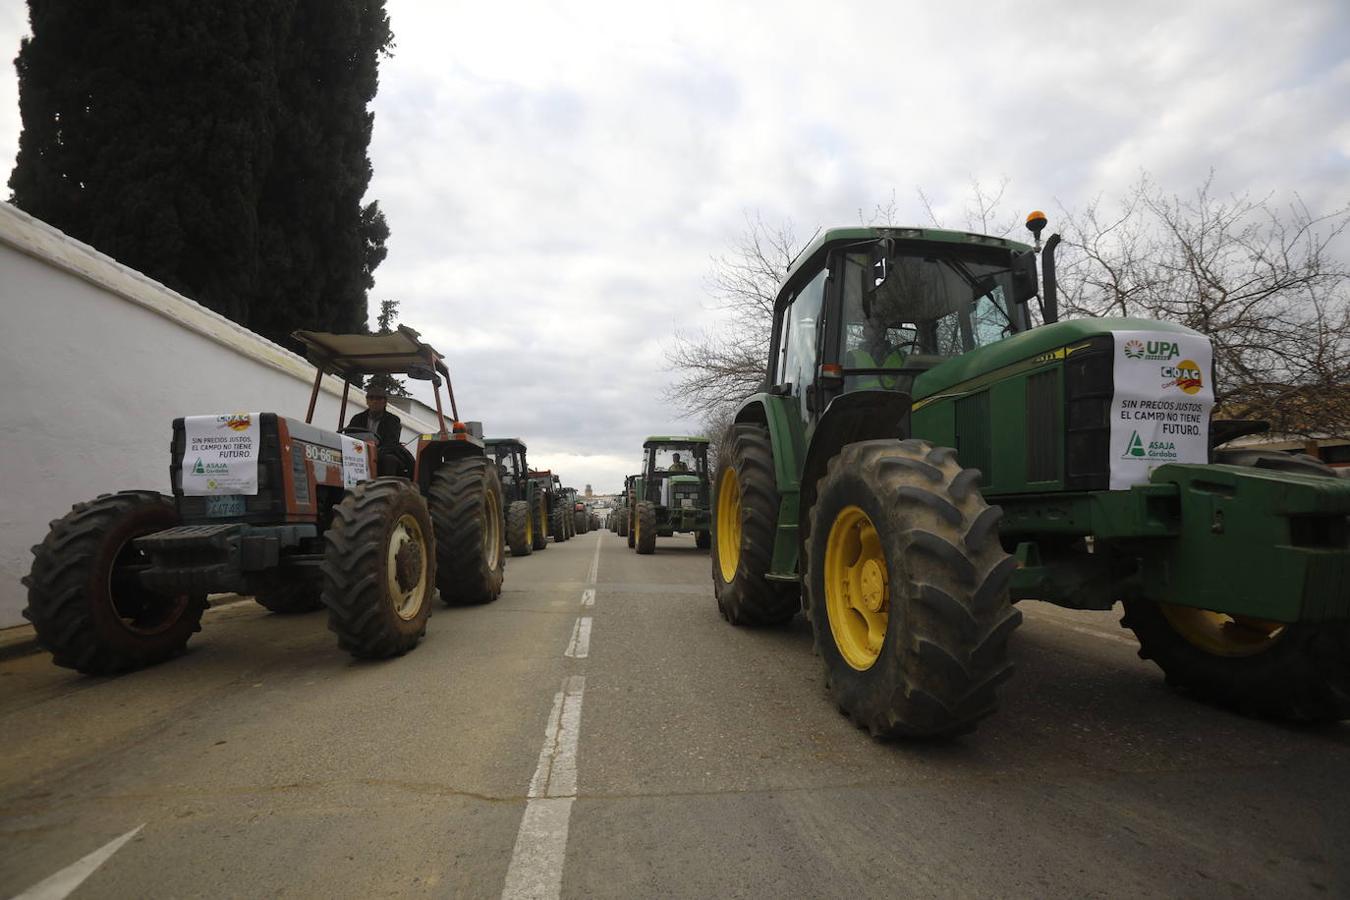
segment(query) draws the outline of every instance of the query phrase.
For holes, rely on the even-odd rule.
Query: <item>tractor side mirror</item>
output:
[[[1013,300],[1019,304],[1027,302],[1038,295],[1039,291],[1035,254],[1031,250],[1014,255],[1011,271],[1013,286]]]

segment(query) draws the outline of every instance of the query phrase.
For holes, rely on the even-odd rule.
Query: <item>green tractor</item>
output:
[[[1143,656],[1160,665],[1169,684],[1197,697],[1248,712],[1306,722],[1350,718],[1350,483],[1311,458],[1223,447],[1227,441],[1262,430],[1265,423],[1211,420],[1214,372],[1208,337],[1179,325],[1120,317],[1058,321],[1052,234],[1041,253],[1042,291],[1035,262],[1045,216],[1028,216],[1036,247],[993,237],[924,228],[839,228],[820,234],[792,266],[776,300],[766,385],[736,412],[716,474],[712,580],[721,614],[736,626],[778,624],[803,609],[810,620],[830,695],[841,711],[877,736],[941,736],[967,731],[996,708],[995,688],[1012,672],[1006,647],[1022,616],[1013,603],[1034,598],[1077,610],[1109,610],[1119,601]],[[1028,307],[1039,296],[1040,325]]]
[[[160,662],[180,652],[199,627],[209,593],[248,594],[273,613],[301,613],[324,608],[341,648],[362,659],[397,656],[415,647],[424,634],[436,590],[446,604],[479,604],[497,599],[503,581],[502,490],[479,437],[460,421],[443,359],[411,329],[401,326],[392,334],[364,335],[295,332],[317,370],[304,420],[269,412],[178,417],[172,424],[169,497],[153,491],[124,491],[75,505],[34,549],[25,614],[56,663],[89,674],[112,674]],[[433,382],[439,432],[420,436],[413,455],[397,443],[381,445],[377,434],[343,427],[350,385],[365,375],[398,373]],[[343,378],[344,391],[335,431],[313,425],[316,402],[326,373]],[[440,409],[442,375],[455,421],[447,423]]]
[[[657,536],[668,537],[678,533],[695,533],[697,548],[706,549],[710,546],[708,452],[708,438],[685,436],[649,436],[644,443],[643,472],[632,478],[629,518],[630,533],[629,544],[640,554],[654,554]]]
[[[620,495],[616,501],[615,520],[615,529],[618,536],[629,538],[629,547],[633,546],[630,527],[632,496],[632,483],[637,476],[631,475],[625,477],[624,485]]]
[[[515,438],[499,438],[485,440],[486,449],[494,456],[503,491],[505,539],[512,556],[526,556],[537,550],[547,549],[548,512],[546,495],[528,468],[526,457],[527,449],[523,442]]]
[[[562,487],[559,479],[558,483],[561,500],[562,518],[562,527],[566,535],[565,540],[578,535],[577,492],[575,488]]]
[[[531,470],[529,474],[539,493],[544,499],[547,527],[546,534],[561,544],[571,535],[566,525],[566,508],[559,477],[548,470]]]

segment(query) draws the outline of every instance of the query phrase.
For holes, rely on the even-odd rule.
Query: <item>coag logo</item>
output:
[[[234,414],[217,417],[218,427],[225,427],[237,432],[248,430],[251,424],[251,415],[247,414]]]
[[[1133,339],[1126,342],[1124,346],[1124,353],[1127,358],[1134,359],[1138,359],[1143,358],[1145,351],[1145,347],[1143,342],[1137,339]]]
[[[1202,374],[1199,365],[1192,360],[1188,359],[1182,361],[1175,366],[1163,366],[1160,371],[1163,378],[1168,379],[1163,383],[1162,388],[1176,387],[1188,395],[1193,395],[1199,392],[1203,387]]]

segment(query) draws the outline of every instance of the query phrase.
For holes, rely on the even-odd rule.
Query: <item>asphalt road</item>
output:
[[[34,655],[0,663],[0,897],[46,883],[54,897],[78,883],[75,897],[324,896],[805,897],[1350,896],[1350,725],[1308,732],[1242,718],[1173,695],[1110,615],[1072,613],[1030,603],[1012,646],[1018,672],[1002,691],[1003,709],[971,736],[939,745],[879,744],[851,726],[827,701],[805,623],[764,631],[733,629],[719,619],[709,585],[709,557],[687,537],[660,539],[656,556],[637,557],[620,538],[602,531],[509,562],[505,594],[486,608],[437,609],[422,645],[400,660],[359,664],[338,651],[321,613],[280,618],[247,601],[211,611],[183,658],[114,680],[83,678]]]

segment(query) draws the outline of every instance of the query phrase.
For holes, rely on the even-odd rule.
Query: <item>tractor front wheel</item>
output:
[[[484,457],[470,456],[446,461],[432,476],[427,499],[434,528],[438,586],[445,605],[485,604],[494,601],[500,593],[504,574],[505,552],[501,487],[496,470]]]
[[[339,646],[358,658],[379,659],[400,655],[415,647],[426,631],[436,579],[432,521],[423,498],[408,480],[398,477],[381,477],[356,485],[333,510],[333,522],[325,534],[326,550],[323,565],[323,601],[329,611],[329,628],[338,635]]]
[[[1246,713],[1309,723],[1350,719],[1350,624],[1343,622],[1319,624],[1287,624],[1144,600],[1125,600],[1122,626],[1132,629],[1140,643],[1139,656],[1159,664],[1169,685],[1199,698]]]
[[[876,737],[941,737],[965,732],[996,709],[995,687],[1011,673],[1006,644],[1022,615],[1010,605],[1008,586],[1016,563],[1001,548],[997,526],[1002,511],[986,505],[978,490],[979,470],[961,468],[954,451],[917,440],[873,440],[848,445],[829,463],[812,510],[805,583],[816,648],[825,663],[827,688],[841,711]]]
[[[709,549],[711,545],[711,535],[709,531],[704,530],[696,531],[695,540],[697,549]]]
[[[637,553],[643,555],[653,554],[656,546],[656,517],[655,510],[650,502],[642,501],[637,504],[634,520],[634,532],[633,545]]]
[[[527,556],[533,552],[533,529],[529,504],[524,501],[514,501],[508,505],[506,520],[506,540],[512,556]]]
[[[771,441],[766,428],[745,424],[732,426],[726,452],[720,461],[713,494],[712,578],[719,611],[732,625],[757,626],[778,624],[790,620],[801,607],[800,591],[796,585],[769,581],[780,500],[775,479]]]
[[[200,629],[200,620],[207,605],[204,594],[163,594],[143,588],[136,573],[150,562],[132,543],[136,538],[180,525],[178,514],[170,499],[151,491],[127,491],[76,504],[66,516],[51,523],[48,535],[34,550],[35,557],[30,574],[21,581],[28,589],[28,604],[22,614],[33,623],[38,643],[52,653],[55,664],[89,674],[111,674],[155,664],[181,652],[191,635]]]

